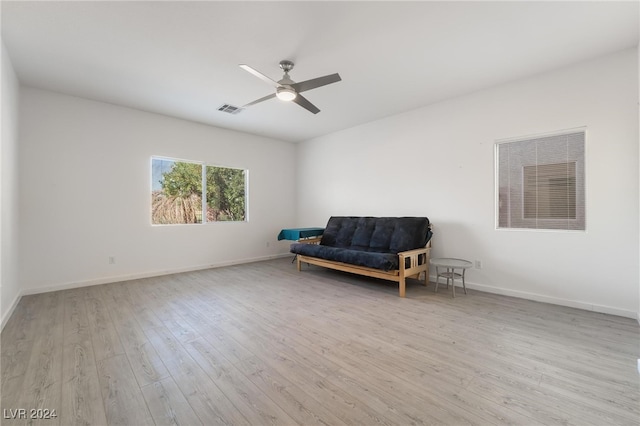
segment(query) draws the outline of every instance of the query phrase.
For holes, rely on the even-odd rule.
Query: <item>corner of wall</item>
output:
[[[18,181],[18,121],[19,93],[20,85],[4,42],[0,38],[0,73],[1,111],[0,120],[2,124],[1,129],[0,154],[0,315],[2,328],[18,303],[21,295],[20,290],[17,255],[19,246],[18,231],[18,196],[19,192]]]
[[[6,324],[11,317],[22,297],[23,296],[19,293],[18,293],[9,307],[5,310],[3,308],[2,316],[0,320],[0,332],[3,330]]]

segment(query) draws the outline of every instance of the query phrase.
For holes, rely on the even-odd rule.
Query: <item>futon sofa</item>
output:
[[[424,284],[428,285],[429,273],[429,264],[432,232],[429,219],[425,217],[356,217],[334,216],[329,219],[322,236],[305,240],[291,245],[290,251],[296,254],[298,272],[303,263],[311,264],[347,272],[398,282],[400,297],[405,297],[406,278],[419,278],[421,273],[425,273]]]

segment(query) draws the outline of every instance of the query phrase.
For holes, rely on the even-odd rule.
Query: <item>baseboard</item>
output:
[[[91,286],[133,280],[194,271],[236,265],[256,262],[291,256],[290,252],[281,254],[264,256],[254,258],[240,259],[229,261],[171,269],[162,270],[117,276],[113,276],[90,280],[73,282],[29,289],[22,291],[21,295],[30,295]]]
[[[3,315],[1,321],[0,332],[1,332],[16,308],[22,296],[21,292],[17,294],[14,300],[9,308]]]
[[[490,286],[466,281],[466,287],[468,288],[490,293],[514,297],[541,302],[569,307],[629,318],[636,318],[640,324],[640,312],[633,311],[616,308],[603,305],[599,305],[586,302],[557,298],[533,293],[514,290]],[[430,281],[435,282],[436,276],[430,276]]]

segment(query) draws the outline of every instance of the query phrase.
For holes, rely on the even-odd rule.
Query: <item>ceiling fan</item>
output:
[[[280,68],[284,71],[284,75],[282,79],[276,82],[253,68],[245,64],[241,64],[240,67],[275,88],[276,92],[259,99],[258,99],[243,106],[242,108],[248,107],[275,97],[284,101],[292,101],[316,115],[320,110],[299,93],[337,82],[342,80],[338,73],[337,73],[296,83],[290,78],[288,73],[293,69],[294,63],[288,60],[282,60],[279,64]]]

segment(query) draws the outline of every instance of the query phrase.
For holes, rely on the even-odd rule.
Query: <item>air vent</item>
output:
[[[243,108],[238,107],[228,104],[224,104],[218,108],[218,111],[225,112],[231,114],[237,114],[241,112]]]

